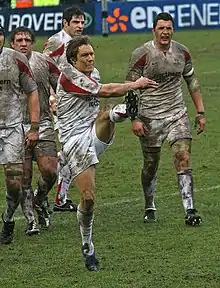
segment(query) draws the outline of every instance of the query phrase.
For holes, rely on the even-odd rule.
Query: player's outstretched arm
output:
[[[149,87],[153,88],[157,88],[158,86],[158,84],[154,81],[145,77],[140,77],[140,78],[135,81],[136,82],[130,82],[122,84],[118,83],[102,84],[102,85],[98,93],[98,96],[101,97],[120,97],[127,93],[130,89],[138,89],[149,88]]]

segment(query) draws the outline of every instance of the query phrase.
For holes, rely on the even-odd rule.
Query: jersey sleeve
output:
[[[37,85],[33,77],[29,63],[26,57],[20,53],[18,54],[16,54],[16,61],[19,71],[19,79],[21,87],[26,95],[34,91],[35,90],[37,90]]]
[[[185,46],[183,49],[183,51],[185,62],[185,66],[183,72],[183,77],[189,77],[193,75],[194,73],[194,68],[192,63],[192,59],[189,51]]]
[[[89,95],[96,96],[98,93],[102,85],[92,78],[82,73],[78,72],[72,71],[71,76],[65,73],[61,73],[60,79],[60,83],[62,86],[64,91],[68,93],[74,93],[74,95],[79,95],[77,96],[84,95]]]
[[[137,48],[137,49],[133,51],[131,56],[129,60],[127,73],[126,77],[126,81],[135,81],[142,76],[143,76],[143,70],[145,66],[147,63],[147,54],[145,50],[141,48]]]

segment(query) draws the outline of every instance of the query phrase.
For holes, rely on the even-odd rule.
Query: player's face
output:
[[[33,43],[32,42],[31,36],[27,33],[21,32],[22,33],[17,33],[13,42],[11,42],[11,45],[13,49],[26,55],[28,59],[29,58],[30,58],[32,50]]]
[[[63,22],[63,27],[66,33],[73,37],[77,35],[81,35],[84,29],[85,21],[84,16],[82,15],[78,16],[73,16],[69,24],[68,23],[65,19]]]
[[[160,46],[164,47],[165,46],[169,46],[172,38],[173,32],[174,31],[172,21],[168,20],[170,21],[159,20],[156,26],[154,30],[153,28],[153,31],[156,43]]]
[[[86,74],[90,74],[94,69],[94,57],[95,59],[94,51],[91,45],[83,45],[79,47],[76,61],[73,61],[73,65],[81,72]]]
[[[0,30],[0,49],[3,47],[4,43],[4,35]]]

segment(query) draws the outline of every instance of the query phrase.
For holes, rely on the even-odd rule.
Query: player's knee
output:
[[[158,168],[160,157],[160,148],[149,148],[144,151],[144,165],[142,171],[142,175],[151,179],[152,178],[154,178],[154,176],[156,173]]]
[[[190,165],[190,155],[189,151],[178,151],[174,156],[174,162],[176,169],[178,172],[183,171],[188,169]]]
[[[94,191],[90,189],[84,189],[82,192],[82,197],[81,197],[82,199],[84,211],[91,211],[93,210],[94,202]]]
[[[23,171],[23,165],[21,164],[11,165],[9,164],[4,166],[6,181],[7,189],[12,190],[16,190],[16,191],[20,190],[21,184],[21,178]]]
[[[102,121],[100,122],[107,120],[109,120],[109,108],[106,106],[105,106],[101,108],[97,116],[96,121],[97,122]]]
[[[22,177],[22,185],[23,189],[29,189],[31,187],[32,181],[32,171],[31,169],[29,170],[26,169],[23,174]]]
[[[174,164],[176,168],[177,172],[183,171],[189,169],[190,163],[191,142],[191,139],[180,139],[176,141],[171,145],[171,147],[173,152]]]
[[[48,167],[48,168],[43,170],[42,172],[42,176],[45,181],[48,182],[55,182],[57,178],[57,170],[52,167]]]

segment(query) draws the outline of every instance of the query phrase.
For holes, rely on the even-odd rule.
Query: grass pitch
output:
[[[140,172],[142,165],[142,156],[140,151],[138,139],[132,134],[129,121],[117,125],[115,144],[100,158],[100,163],[97,170],[97,187],[94,232],[94,241],[101,265],[106,268],[98,273],[90,273],[84,267],[81,257],[81,242],[75,214],[67,213],[53,213],[50,231],[42,231],[40,236],[27,237],[24,233],[26,225],[20,209],[16,212],[16,224],[14,242],[8,246],[0,246],[0,287],[9,288],[31,288],[40,287],[67,288],[74,287],[87,288],[182,288],[186,287],[199,288],[220,288],[220,273],[218,245],[219,237],[219,217],[220,169],[218,165],[220,157],[219,132],[220,82],[220,68],[219,45],[220,30],[176,32],[175,39],[188,46],[193,57],[197,75],[199,79],[206,109],[207,121],[206,132],[198,137],[193,129],[192,165],[196,189],[195,194],[197,208],[204,220],[201,227],[193,228],[184,226],[184,215],[180,197],[178,193],[176,178],[168,145],[164,145],[159,171],[157,195],[157,212],[158,222],[154,224],[144,224],[142,220],[143,214],[143,200],[140,182]],[[151,38],[151,34],[135,34],[133,35],[115,35],[107,38],[97,37],[92,37],[96,52],[96,65],[100,72],[103,83],[124,81],[125,73],[129,57],[133,49]],[[186,92],[185,99],[187,104],[192,125],[195,117],[195,110],[189,95]],[[4,179],[0,173],[1,181],[1,211],[4,211],[5,195]],[[69,194],[71,199],[78,201],[78,193],[73,187]],[[36,47],[41,52],[45,39],[39,38]],[[50,193],[51,203],[55,198],[55,187]],[[36,170],[34,183],[38,174]]]

